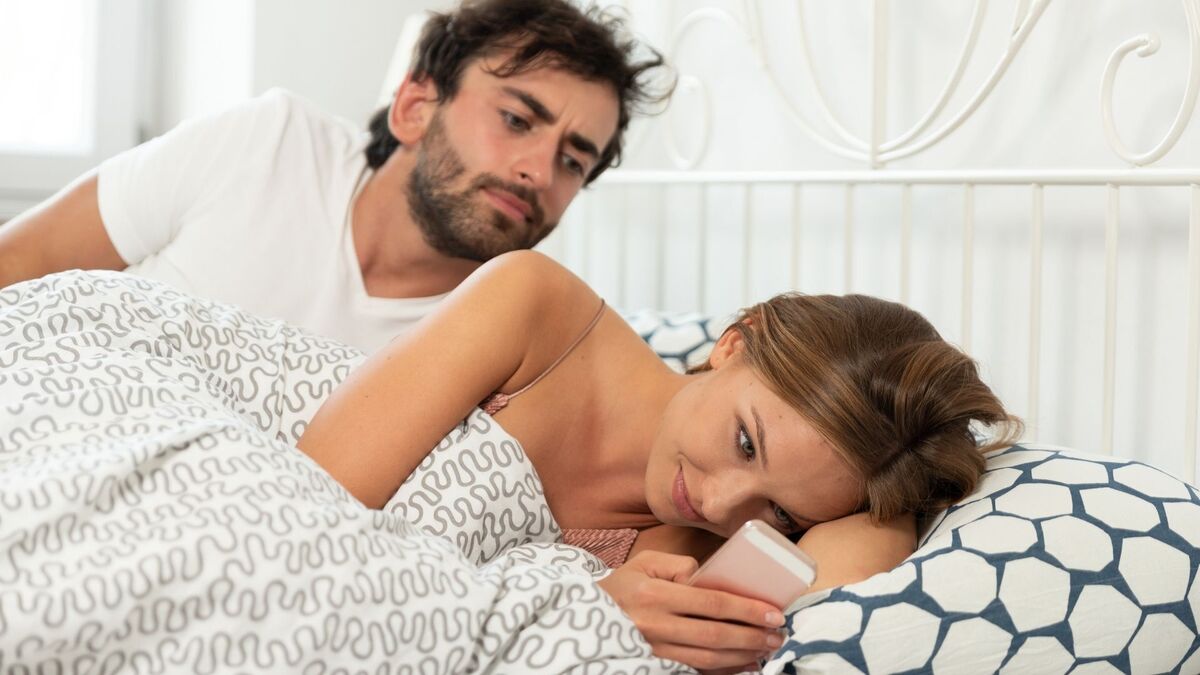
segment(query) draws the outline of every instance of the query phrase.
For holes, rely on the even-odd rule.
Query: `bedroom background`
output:
[[[986,378],[1040,440],[1140,459],[1195,482],[1194,462],[1195,364],[1189,361],[1188,324],[1195,302],[1188,294],[1189,211],[1197,210],[1196,187],[1124,187],[1120,189],[1112,431],[1105,431],[1106,187],[1045,187],[1038,386],[1030,383],[1031,190],[1027,187],[916,186],[911,191],[911,253],[902,271],[902,190],[896,185],[775,185],[648,186],[609,180],[575,205],[545,249],[582,273],[621,309],[653,308],[723,315],[748,301],[795,286],[804,292],[862,292],[910,302],[983,363]],[[1200,64],[1186,24],[1196,16],[1194,1],[1067,0],[962,3],[949,0],[692,2],[624,1],[637,30],[674,60],[682,79],[670,110],[632,128],[624,170],[733,172],[1078,170],[1123,172],[1131,167],[1105,142],[1100,91],[1108,56],[1123,42],[1142,33],[1157,35],[1161,48],[1148,58],[1128,57],[1117,72],[1113,109],[1120,140],[1139,153],[1163,139]],[[406,18],[450,3],[380,0],[335,3],[317,0],[64,0],[53,4],[0,0],[0,25],[23,27],[0,45],[0,84],[8,94],[0,116],[0,220],[29,207],[104,157],[192,118],[276,86],[284,86],[349,119],[364,121],[374,108]],[[813,123],[825,137],[843,143],[825,122],[817,82],[832,116],[858,138],[895,138],[925,115],[951,74],[976,12],[982,12],[977,44],[935,130],[964,107],[999,61],[1018,18],[1045,7],[1009,67],[977,110],[940,142],[879,167],[835,154],[801,130],[793,114]],[[872,120],[872,35],[879,6],[887,9],[887,117]],[[1153,168],[1196,173],[1200,131],[1193,122]],[[812,55],[811,77],[801,50],[801,9]],[[971,262],[970,305],[963,303],[964,259]],[[968,241],[963,225],[968,207],[974,218]]]

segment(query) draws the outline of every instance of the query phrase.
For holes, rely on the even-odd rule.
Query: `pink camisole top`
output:
[[[582,548],[596,556],[611,568],[616,568],[625,562],[639,533],[636,529],[626,528],[622,529],[563,529],[564,543]],[[498,392],[491,394],[480,404],[480,408],[490,415],[494,415],[507,406],[511,400],[527,391],[547,375],[567,357],[589,334],[602,316],[606,305],[602,300],[599,308],[589,324],[564,352],[548,367],[534,379],[516,392],[509,394]]]

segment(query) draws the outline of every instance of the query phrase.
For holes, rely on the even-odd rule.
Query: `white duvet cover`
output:
[[[558,673],[673,673],[675,665],[652,658],[647,643],[592,578],[602,567],[588,554],[553,542],[558,535],[531,467],[518,448],[479,457],[470,480],[439,480],[436,451],[384,512],[365,509],[292,444],[318,405],[361,357],[351,350],[277,322],[255,319],[224,305],[202,302],[153,282],[117,273],[68,272],[0,290],[0,672]],[[475,413],[457,433],[483,432],[488,418]],[[487,502],[509,516],[485,519]]]

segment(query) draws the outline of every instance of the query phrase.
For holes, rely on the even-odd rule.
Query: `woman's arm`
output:
[[[817,562],[817,577],[809,592],[859,582],[879,573],[888,571],[900,565],[916,549],[916,531],[915,516],[907,514],[879,524],[872,523],[867,513],[857,513],[839,519],[819,524],[811,528],[802,536],[797,545]]]
[[[700,561],[710,555],[718,542],[704,538],[699,531],[660,525],[640,535],[634,551],[645,551],[599,583],[630,616],[658,655],[677,660],[701,669],[753,669],[753,660],[776,649],[782,641],[776,630],[783,622],[782,609],[748,598],[685,585]],[[915,517],[907,514],[882,524],[874,524],[864,512],[817,525],[806,532],[797,545],[817,561],[818,577],[809,592],[857,582],[896,567],[916,549]]]
[[[503,254],[479,268],[410,332],[398,338],[363,363],[323,404],[298,442],[298,447],[313,458],[367,507],[381,508],[434,446],[488,394],[530,381],[545,364],[539,356],[557,345],[556,337],[585,326],[599,300],[587,286],[551,259],[529,250]],[[560,320],[565,328],[557,331],[554,324]]]

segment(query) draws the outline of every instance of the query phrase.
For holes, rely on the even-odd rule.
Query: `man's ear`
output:
[[[744,339],[740,331],[732,326],[727,328],[715,344],[709,356],[709,363],[714,370],[722,367],[733,360],[745,347]]]
[[[423,136],[432,118],[439,101],[437,88],[430,76],[416,81],[410,72],[397,89],[388,114],[388,126],[391,133],[402,145],[409,146],[416,144]]]

